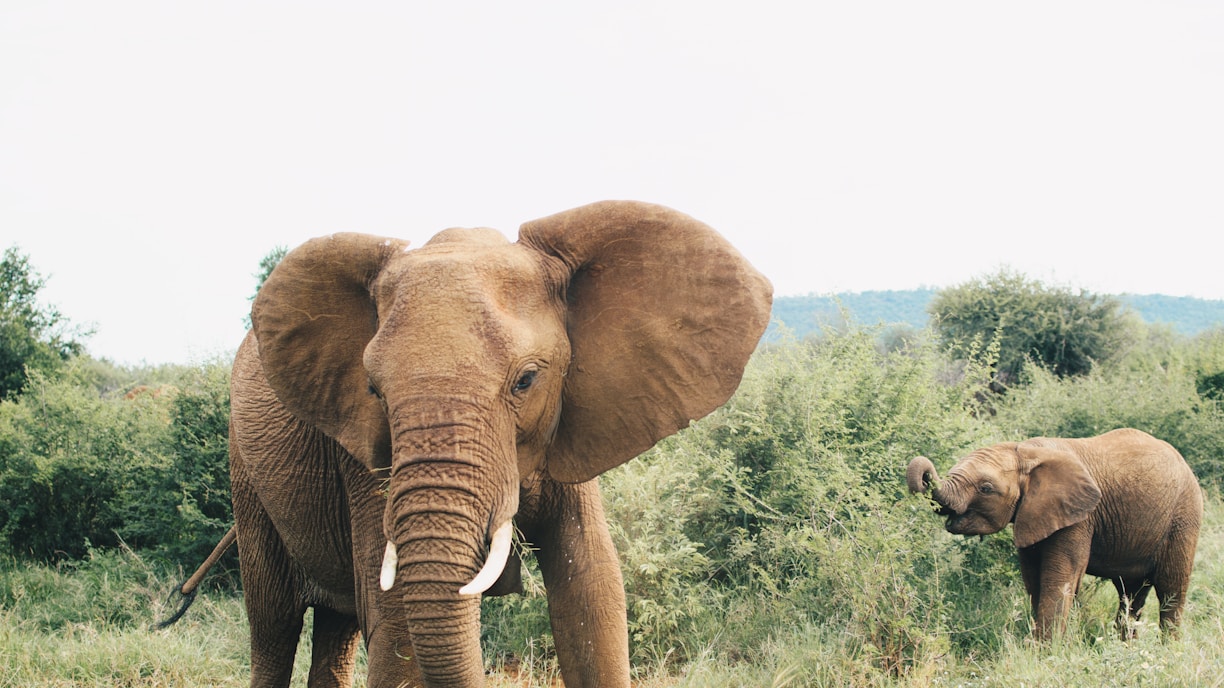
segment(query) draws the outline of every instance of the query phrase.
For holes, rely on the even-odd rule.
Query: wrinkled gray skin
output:
[[[994,534],[1013,522],[1022,575],[1035,617],[1034,634],[1044,640],[1063,628],[1084,573],[1112,580],[1119,594],[1119,606],[1116,621],[1123,640],[1133,636],[1133,621],[1138,620],[1148,592],[1155,588],[1160,604],[1161,627],[1167,632],[1175,631],[1185,602],[1202,515],[1202,496],[1198,482],[1181,455],[1171,445],[1135,429],[1120,429],[1087,439],[1038,438],[982,448],[961,459],[941,481],[929,459],[916,456],[907,467],[907,482],[911,492],[929,492],[939,506],[938,513],[947,517],[946,531],[959,535]]]
[[[485,595],[519,590],[519,559],[490,554],[510,522],[534,545],[547,592],[558,661],[569,688],[630,685],[624,589],[595,478],[720,405],[732,394],[770,315],[771,285],[711,228],[668,208],[635,202],[601,202],[527,223],[514,244],[490,229],[446,230],[417,250],[393,239],[346,233],[315,239],[288,254],[263,285],[252,308],[253,329],[236,354],[231,389],[231,469],[242,578],[250,627],[252,686],[287,686],[306,608],[314,608],[310,687],[351,685],[357,638],[368,646],[370,687],[483,685],[480,639],[480,579],[492,584]]]

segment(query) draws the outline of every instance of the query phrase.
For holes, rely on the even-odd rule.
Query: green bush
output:
[[[636,662],[685,661],[711,651],[731,659],[748,659],[786,627],[814,625],[840,628],[862,670],[896,676],[958,644],[994,644],[1004,628],[970,600],[960,600],[945,587],[958,581],[957,563],[974,558],[1009,562],[1013,573],[985,586],[1010,585],[1016,577],[1011,551],[994,546],[969,547],[943,534],[925,501],[906,495],[903,472],[912,455],[952,456],[985,440],[989,429],[977,416],[976,398],[986,381],[982,366],[972,361],[968,373],[955,377],[930,345],[914,341],[898,350],[881,351],[874,331],[851,330],[815,340],[774,345],[754,355],[737,394],[728,404],[687,431],[666,440],[642,458],[606,474],[602,484],[625,575]],[[991,638],[955,637],[949,619],[970,610],[970,625]]]
[[[119,532],[129,543],[172,561],[191,565],[203,560],[232,524],[228,465],[229,367],[226,363],[216,362],[187,372],[178,379],[167,404],[168,421],[162,441],[167,460],[160,470],[142,475],[138,498],[125,500],[125,521]]]
[[[227,462],[228,412],[228,366],[221,363],[186,370],[173,385],[148,386],[124,395],[121,389],[103,395],[92,383],[97,379],[116,380],[86,359],[74,359],[63,374],[51,377],[34,370],[25,393],[0,403],[0,537],[14,556],[45,561],[81,559],[93,548],[115,547],[121,542],[182,562],[202,559],[231,524]]]
[[[0,399],[9,398],[21,392],[27,386],[29,370],[47,373],[59,370],[66,361],[80,353],[83,347],[75,338],[88,336],[87,332],[73,331],[57,309],[38,303],[38,294],[45,285],[45,281],[29,263],[28,258],[14,246],[5,250],[0,260]]]
[[[112,547],[119,543],[117,532],[124,524],[125,500],[136,499],[147,474],[160,471],[167,462],[158,445],[168,419],[163,405],[139,399],[133,403],[100,397],[93,389],[78,385],[66,378],[52,380],[34,370],[25,393],[13,400],[0,402],[0,534],[14,555],[41,560],[75,559],[84,556],[91,547]]]
[[[1189,344],[1189,352],[1190,366],[1194,372],[1196,389],[1201,397],[1220,403],[1224,403],[1224,327],[1219,327],[1194,337]]]

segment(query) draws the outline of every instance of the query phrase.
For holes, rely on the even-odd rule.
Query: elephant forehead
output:
[[[952,471],[978,474],[1014,471],[1017,466],[1017,457],[1014,444],[1002,444],[978,449],[959,461]]]
[[[379,319],[379,346],[395,341],[397,347],[436,348],[468,349],[469,355],[483,348],[513,357],[563,333],[563,309],[557,288],[550,283],[539,254],[520,245],[488,240],[487,233],[448,229],[452,238],[401,254],[381,275],[375,288]]]
[[[438,236],[451,235],[449,239],[437,243],[437,237],[424,247],[401,254],[384,273],[379,284],[380,300],[388,302],[387,296],[408,297],[418,306],[449,300],[470,302],[511,310],[537,307],[549,298],[545,274],[538,254],[519,245],[509,243],[494,232],[495,238],[480,230],[448,230]]]
[[[436,246],[444,244],[452,244],[472,246],[481,244],[493,246],[510,244],[509,240],[497,230],[483,227],[475,228],[450,228],[439,232],[427,242],[425,246]]]

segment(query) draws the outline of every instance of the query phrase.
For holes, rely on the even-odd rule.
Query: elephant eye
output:
[[[980,484],[978,490],[983,494],[992,494],[995,490],[993,484],[989,482],[985,482]]]
[[[515,383],[513,387],[513,392],[516,394],[520,394],[524,392],[532,386],[536,378],[538,371],[533,369],[523,373]]]

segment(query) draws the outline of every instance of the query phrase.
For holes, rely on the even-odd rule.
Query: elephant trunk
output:
[[[428,686],[482,686],[484,671],[480,647],[480,594],[499,577],[509,552],[510,519],[517,507],[517,481],[514,477],[513,453],[508,462],[496,443],[490,442],[487,423],[477,423],[477,409],[453,412],[462,405],[435,402],[417,408],[450,409],[450,417],[417,418],[394,435],[395,450],[384,527],[388,538],[379,585],[402,599],[415,656]]]
[[[911,460],[907,468],[906,475],[907,484],[911,493],[928,492],[939,505],[938,513],[942,515],[962,514],[968,506],[963,480],[963,475],[954,467],[945,479],[941,479],[932,462],[925,457],[919,456]]]
[[[473,522],[466,515],[439,511],[438,504],[460,504],[470,495],[461,491],[436,490],[432,496],[423,499],[430,510],[411,515],[402,503],[397,505],[397,526],[389,540],[381,583],[404,601],[409,632],[417,661],[429,686],[481,686],[484,671],[480,647],[480,591],[471,587],[483,568],[494,567],[499,574],[505,559],[485,565],[490,547],[486,546],[487,527]]]
[[[421,576],[411,564],[404,573],[409,580],[405,582],[402,591],[407,610],[406,618],[415,658],[428,686],[470,687],[482,685],[484,670],[479,644],[480,630],[480,596],[458,596],[451,585],[412,580]]]
[[[909,462],[906,473],[907,484],[911,493],[926,492],[933,484],[937,484],[939,477],[934,465],[927,457],[919,456],[914,458]]]

